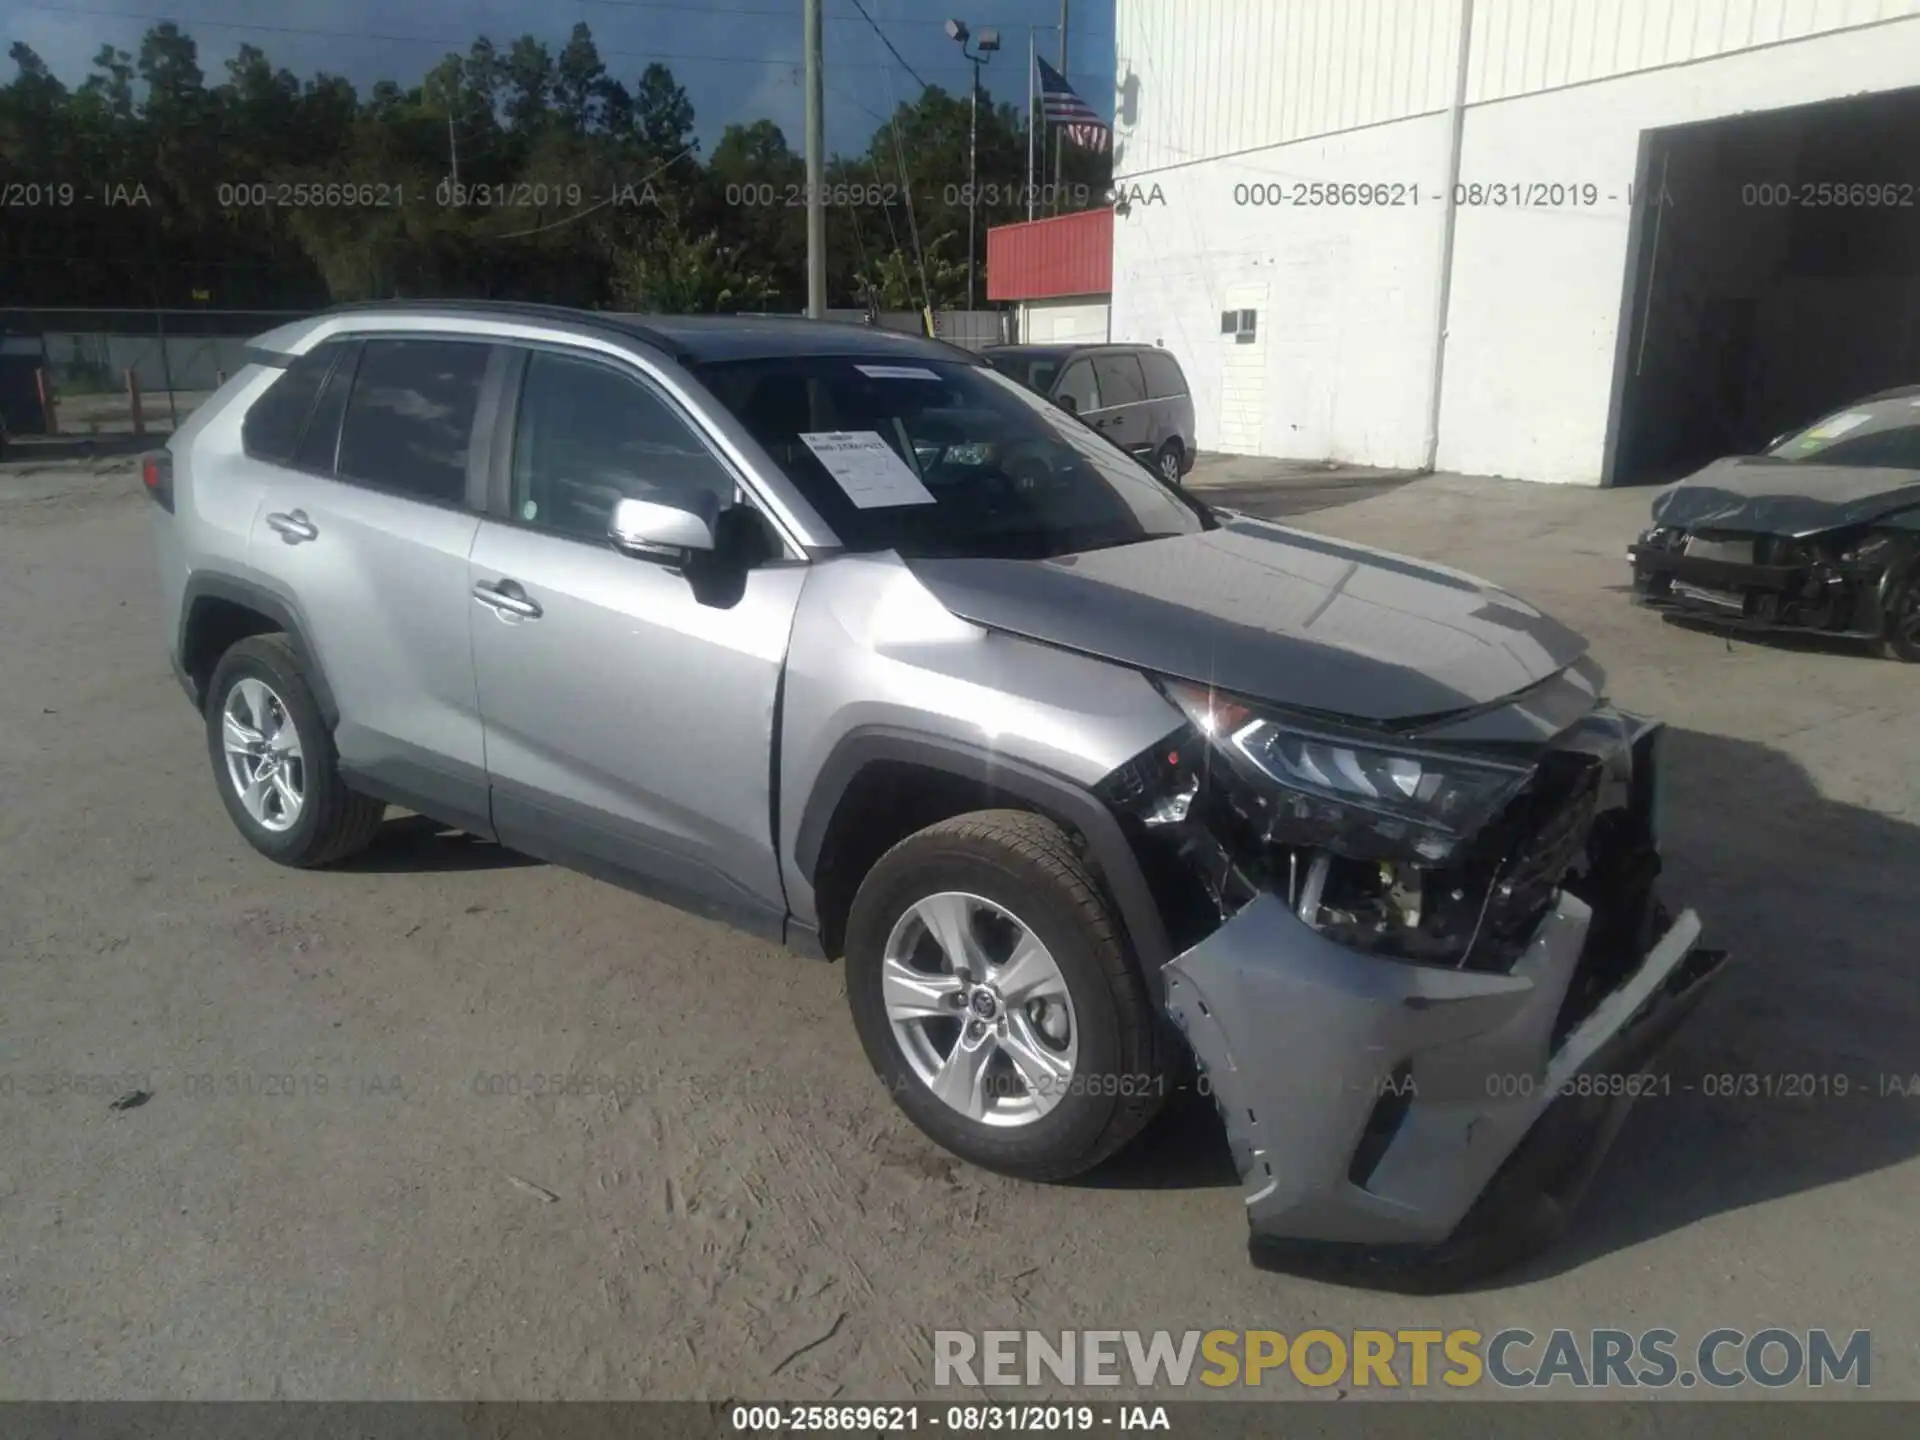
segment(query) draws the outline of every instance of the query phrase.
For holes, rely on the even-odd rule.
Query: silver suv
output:
[[[1210,508],[973,355],[909,336],[800,320],[627,317],[527,306],[430,304],[342,308],[260,336],[246,365],[147,463],[174,668],[204,720],[214,780],[236,826],[259,852],[289,866],[337,863],[369,843],[389,804],[631,886],[818,956],[844,958],[852,1018],[875,1069],[913,1123],[962,1158],[1015,1176],[1067,1178],[1115,1153],[1184,1085],[1212,1093],[1244,1179],[1255,1259],[1452,1283],[1528,1251],[1568,1211],[1658,1044],[1721,966],[1690,911],[1673,918],[1654,897],[1657,727],[1610,708],[1582,639],[1516,598],[1455,572]]]

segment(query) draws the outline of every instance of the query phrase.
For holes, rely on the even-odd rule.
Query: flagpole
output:
[[[1028,99],[1029,105],[1026,182],[1027,196],[1027,219],[1033,221],[1035,208],[1034,179],[1035,130],[1038,120],[1037,107],[1035,103],[1035,36],[1034,27],[1029,25],[1029,34]]]

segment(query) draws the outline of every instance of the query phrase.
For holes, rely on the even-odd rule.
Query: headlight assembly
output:
[[[1164,682],[1165,691],[1235,770],[1253,785],[1255,802],[1269,818],[1266,837],[1270,842],[1315,845],[1358,859],[1409,860],[1432,865],[1446,861],[1462,841],[1482,828],[1527,781],[1533,767],[1322,732],[1265,714],[1250,706],[1186,682]]]

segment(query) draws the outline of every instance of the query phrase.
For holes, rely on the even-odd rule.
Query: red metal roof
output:
[[[1109,206],[1040,220],[990,228],[986,236],[987,298],[991,301],[1015,301],[1079,295],[1104,295],[1111,291],[1113,212]]]

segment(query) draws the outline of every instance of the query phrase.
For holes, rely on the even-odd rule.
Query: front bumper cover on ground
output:
[[[1564,891],[1511,971],[1487,973],[1408,964],[1343,948],[1301,923],[1278,897],[1263,896],[1167,965],[1167,1010],[1186,1035],[1221,1112],[1243,1182],[1255,1262],[1411,1289],[1453,1289],[1525,1257],[1560,1230],[1624,1118],[1652,1055],[1722,967],[1724,955],[1699,947],[1701,925],[1691,910],[1680,916],[1624,980],[1556,1044],[1556,1020],[1585,948],[1593,911]]]

